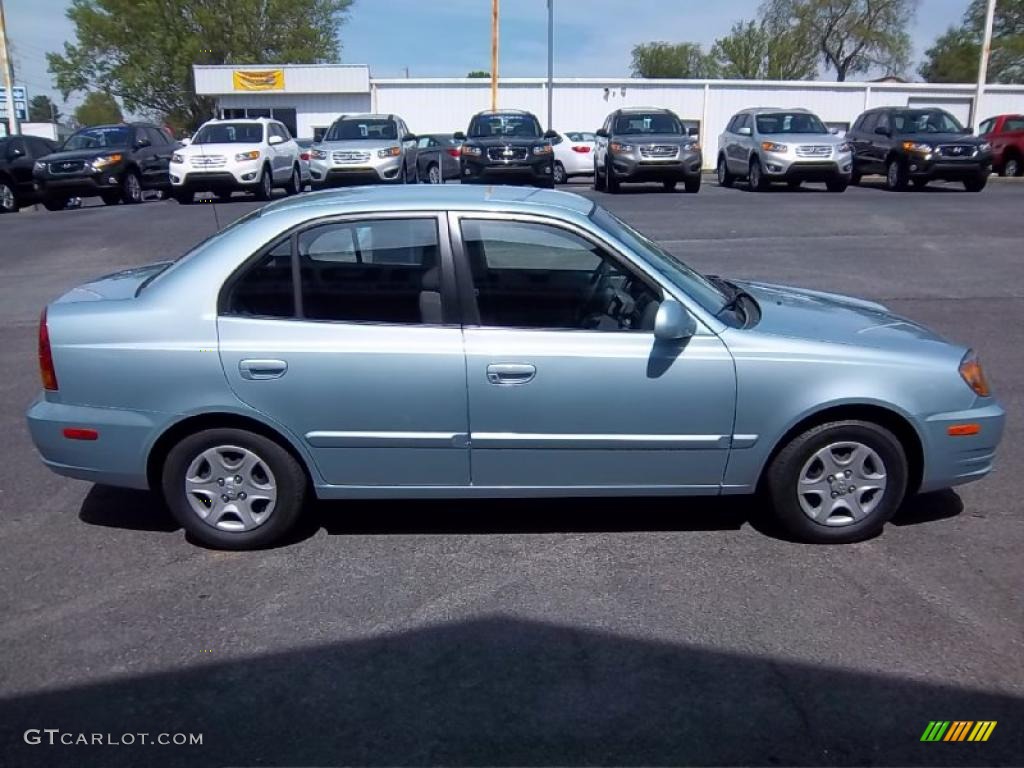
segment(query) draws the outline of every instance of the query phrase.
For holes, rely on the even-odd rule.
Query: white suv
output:
[[[233,190],[252,191],[260,200],[269,200],[274,187],[282,187],[290,194],[297,194],[303,187],[301,149],[281,122],[265,118],[252,119],[212,120],[203,124],[192,139],[173,153],[169,168],[172,195],[181,204],[192,203],[195,191],[212,192],[219,198],[229,198]]]
[[[353,114],[342,116],[335,121],[320,142],[310,149],[310,163],[313,189],[350,184],[413,183],[417,181],[416,136],[410,132],[404,121],[400,117],[390,114]]]

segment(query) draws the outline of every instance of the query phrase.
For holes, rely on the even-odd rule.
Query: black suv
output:
[[[82,129],[69,137],[60,150],[37,161],[34,167],[34,176],[47,210],[62,210],[70,197],[101,197],[107,206],[119,203],[134,204],[142,201],[143,190],[152,189],[167,191],[170,187],[168,169],[175,142],[156,125],[144,123],[93,126]]]
[[[460,175],[463,183],[527,183],[554,189],[553,162],[554,154],[551,139],[558,136],[554,131],[543,132],[537,118],[531,113],[517,110],[482,111],[471,118],[467,134],[460,132],[454,134],[455,139],[463,142],[460,153]]]
[[[972,135],[949,112],[936,108],[888,108],[870,109],[858,118],[845,138],[854,148],[854,166],[851,183],[858,184],[862,175],[877,173],[885,175],[887,189],[903,190],[911,183],[920,189],[933,180],[961,181],[967,191],[976,192],[983,190],[992,169],[992,148],[985,140]]]
[[[48,139],[32,136],[13,136],[0,139],[0,213],[15,212],[22,206],[37,202],[38,194],[33,181],[33,165],[35,160],[55,151],[57,145]]]

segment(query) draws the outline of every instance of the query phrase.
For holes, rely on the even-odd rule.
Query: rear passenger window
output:
[[[291,317],[295,316],[294,295],[291,262],[291,239],[287,239],[275,247],[252,267],[248,269],[234,285],[228,303],[229,314],[263,317]]]
[[[304,318],[318,320],[393,323],[441,323],[438,233],[436,219],[400,219],[337,223],[320,226],[300,233],[298,241],[303,311]]]

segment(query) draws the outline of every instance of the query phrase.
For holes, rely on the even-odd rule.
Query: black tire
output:
[[[970,179],[963,180],[963,185],[966,191],[975,193],[983,191],[987,185],[988,179],[988,175],[978,175],[977,177]]]
[[[606,191],[606,180],[599,171],[597,162],[595,158],[594,168],[593,189],[596,191]]]
[[[849,420],[828,423],[813,427],[794,438],[774,457],[765,475],[765,485],[777,519],[787,532],[799,540],[811,543],[848,543],[863,540],[877,535],[902,503],[908,484],[908,465],[904,450],[898,439],[888,430],[871,422]],[[812,519],[802,508],[798,488],[805,467],[812,467],[815,454],[830,445],[849,441],[858,443],[870,449],[881,459],[886,484],[879,500],[860,490],[859,495],[865,503],[874,505],[862,519],[839,525],[829,525]],[[837,484],[853,483],[837,473]],[[829,519],[837,520],[842,517],[838,512]],[[823,486],[834,487],[831,481],[825,480]],[[813,498],[813,494],[804,494],[804,498]],[[822,475],[826,470],[822,464]]]
[[[684,179],[684,188],[686,193],[693,194],[699,193],[702,184],[702,180],[701,176],[696,176],[698,177]]]
[[[568,178],[566,174],[564,166],[560,161],[555,161],[553,169],[553,182],[557,185],[568,183]]]
[[[907,172],[904,163],[898,158],[891,158],[886,165],[886,176],[885,185],[888,190],[893,191],[902,191],[907,188],[909,181]]]
[[[291,176],[288,183],[285,188],[286,194],[290,196],[299,194],[302,190],[301,172],[298,166],[294,166]]]
[[[181,205],[190,205],[194,203],[194,193],[190,191],[175,190],[171,192],[171,196]]]
[[[850,184],[854,186],[859,186],[862,181],[862,175],[858,172],[854,171],[851,175],[850,180]]]
[[[663,180],[662,184],[664,191],[669,192],[674,192],[677,186],[678,181],[674,180]]]
[[[929,183],[928,179],[922,178],[915,178],[911,179],[911,183],[914,189],[919,191],[925,189]]]
[[[121,198],[120,194],[116,193],[104,193],[100,196],[104,204],[104,205],[111,206],[117,205],[121,203]]]
[[[16,213],[19,209],[19,202],[15,194],[14,189],[6,180],[0,180],[0,213]]]
[[[433,162],[428,165],[426,172],[426,179],[428,184],[439,184],[443,183],[442,172],[438,164]]]
[[[170,450],[164,462],[161,485],[166,504],[175,518],[192,537],[205,545],[219,549],[244,550],[266,547],[280,541],[295,525],[302,511],[306,493],[307,479],[303,468],[291,454],[277,443],[263,436],[243,430],[226,428],[205,430],[184,438]],[[251,530],[233,532],[219,529],[203,521],[190,505],[184,486],[186,474],[193,461],[204,451],[219,446],[229,446],[243,448],[257,455],[269,468],[274,478],[277,490],[277,498],[273,510],[264,522]]]
[[[799,190],[802,186],[802,180],[789,180],[787,183],[788,188],[792,190]]]
[[[133,205],[143,202],[143,193],[140,179],[138,173],[133,170],[127,170],[122,177],[120,187],[120,201],[127,205]]]
[[[760,192],[768,191],[770,187],[770,182],[766,180],[761,168],[759,160],[756,158],[751,161],[748,177],[748,183],[751,191]]]
[[[841,193],[845,192],[849,184],[848,180],[840,178],[826,181],[826,188],[829,193]]]
[[[1024,164],[1018,155],[1011,155],[1005,157],[1002,167],[999,172],[999,175],[1005,177],[1014,177],[1024,175]]]
[[[268,168],[264,166],[257,186],[255,189],[255,195],[258,200],[263,201],[270,201],[273,195],[273,181],[272,176]]]
[[[47,196],[42,201],[43,206],[49,211],[63,211],[67,205],[68,199],[69,198],[61,196]]]
[[[728,188],[733,186],[736,177],[729,171],[725,156],[724,155],[719,157],[717,168],[717,175],[719,187],[720,186]]]
[[[611,194],[617,194],[620,190],[620,183],[613,173],[610,160],[606,162],[605,171],[605,183],[606,191]]]

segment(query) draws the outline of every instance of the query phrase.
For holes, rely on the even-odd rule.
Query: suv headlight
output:
[[[310,158],[317,160],[326,160],[328,157],[328,152],[324,150],[315,148],[310,150]]]
[[[117,163],[123,159],[123,155],[120,153],[116,153],[96,158],[91,164],[92,168],[96,170],[101,170]]]
[[[788,145],[778,143],[769,141],[764,141],[761,145],[762,150],[775,153],[784,153],[788,151]]]
[[[982,366],[976,354],[973,350],[969,350],[963,359],[959,367],[959,371],[961,376],[967,385],[978,395],[982,397],[988,397],[992,394],[984,374]]]
[[[179,153],[173,153],[171,158],[171,162],[177,164],[184,164],[184,156]]]
[[[681,147],[683,151],[697,151],[701,149],[700,141],[690,141],[692,142],[684,143]]]
[[[39,160],[34,163],[33,170],[36,171],[45,171],[46,167],[46,163],[40,160]]]
[[[978,150],[981,153],[989,152],[992,148],[992,146],[989,142],[985,142],[979,145]]]
[[[377,154],[379,158],[397,157],[401,155],[401,148],[396,146],[379,150]]]
[[[539,155],[550,154],[553,152],[553,147],[549,144],[541,144],[533,147],[532,153],[535,155]]]
[[[461,155],[480,156],[482,153],[482,149],[483,148],[467,144],[463,144],[460,149]]]
[[[618,153],[625,153],[632,152],[634,148],[631,144],[617,142],[613,142],[608,145],[611,152]]]
[[[933,150],[932,145],[924,142],[904,141],[902,144],[903,151],[924,154],[930,154]]]
[[[850,153],[854,152],[854,147],[852,143],[848,142],[844,142],[837,147],[837,151],[840,153]]]
[[[235,161],[240,162],[260,159],[261,154],[259,150],[253,150],[251,151],[239,153],[235,155]]]

